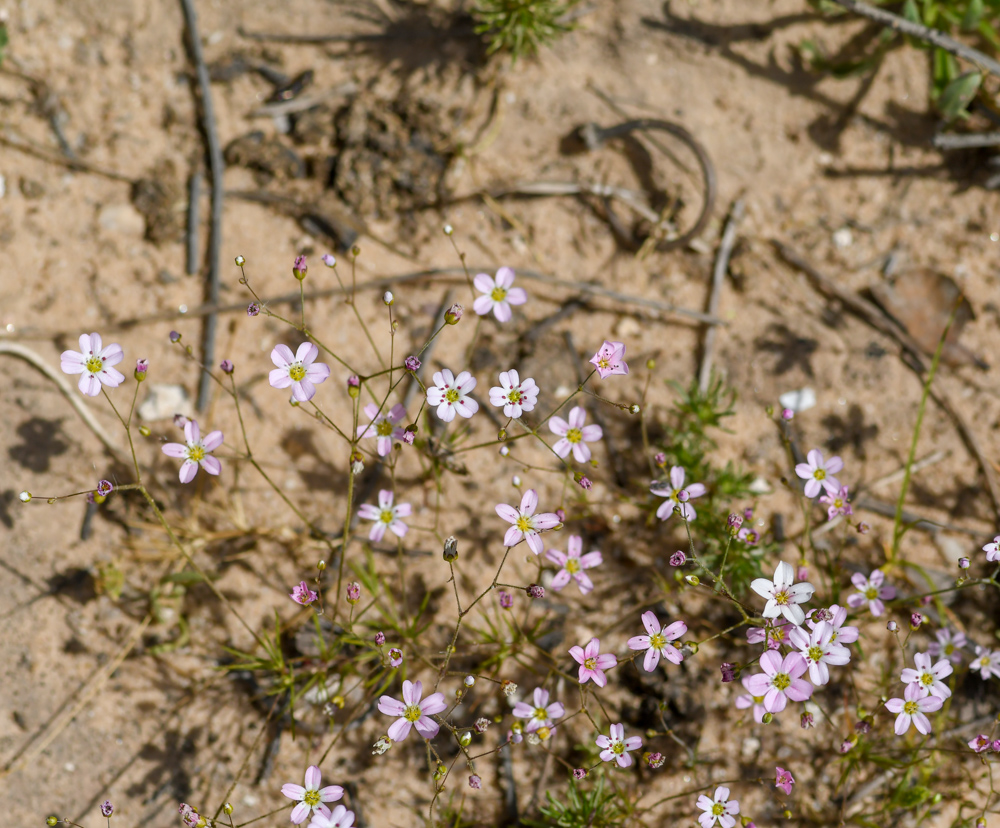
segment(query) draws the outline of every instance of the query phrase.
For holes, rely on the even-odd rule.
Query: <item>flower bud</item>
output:
[[[474,724],[474,728],[477,733],[484,733],[488,728],[490,723],[489,720],[484,717],[480,717]]]
[[[685,576],[685,580],[688,584],[692,586],[696,586],[700,585],[700,578],[696,575],[691,575]]]
[[[912,612],[910,619],[910,626],[911,630],[916,631],[922,624],[924,620],[923,616],[917,612]]]
[[[411,355],[404,360],[404,366],[407,371],[414,372],[418,370],[421,366],[421,361],[418,357]]]
[[[987,821],[984,816],[980,816],[976,821],[975,828],[987,828]]]
[[[347,601],[351,604],[357,604],[360,600],[361,595],[360,586],[357,582],[352,582],[347,586],[346,593]]]
[[[375,636],[374,640],[376,645],[380,647],[385,644],[385,637],[383,631],[378,631]]]
[[[326,266],[332,268],[336,266],[336,258],[332,255],[327,253],[322,256],[321,259]]]
[[[465,687],[470,688],[474,686],[476,682],[475,676],[471,675],[467,675],[463,681]]]
[[[856,744],[858,738],[856,734],[852,734],[841,743],[840,750],[842,754],[848,753]]]
[[[413,445],[415,438],[415,432],[408,428],[403,432],[402,442],[408,445]]]
[[[226,801],[223,806],[223,811],[226,815],[230,815],[234,812],[234,808],[232,804]]]
[[[582,768],[577,768],[573,770],[573,775],[575,779],[580,780],[584,779],[587,775],[587,771]]]
[[[220,370],[227,375],[231,375],[234,371],[234,365],[232,361],[228,359],[224,359],[220,364]]]
[[[520,487],[521,483],[521,478],[517,475],[512,475],[511,482],[514,487]]]
[[[808,581],[809,577],[809,570],[807,565],[803,564],[799,564],[799,565],[796,569],[796,581]]]
[[[536,599],[544,598],[545,594],[544,588],[538,584],[532,583],[527,587],[526,591],[529,597]]]
[[[134,371],[134,377],[137,382],[141,382],[145,380],[148,369],[148,360],[144,358],[143,359],[137,360]]]
[[[306,258],[304,255],[300,255],[294,260],[292,272],[296,279],[303,281],[306,277],[308,270]]]
[[[727,523],[731,534],[735,535],[743,524],[743,516],[737,513],[732,513],[728,516]]]
[[[963,569],[968,569],[970,565],[970,559],[967,557],[961,557],[958,561],[959,568]]]
[[[789,408],[784,408],[781,413],[782,419],[786,421],[791,421],[794,417],[794,411]]]
[[[682,566],[686,561],[686,556],[684,552],[678,549],[676,552],[672,554],[669,560],[670,565],[675,567]]]
[[[633,415],[639,414],[641,410],[640,406],[637,404],[632,404],[628,409],[629,413]]]
[[[855,730],[858,734],[865,735],[869,734],[871,732],[872,728],[871,722],[864,720],[859,720],[855,725]]]
[[[443,231],[446,236],[451,236],[453,233],[453,227],[449,224],[444,224]]]
[[[658,769],[664,764],[665,758],[662,753],[658,752],[648,754],[647,759],[647,764],[652,769]]]
[[[752,507],[747,507],[744,511],[744,516],[745,520],[753,520],[754,511]]]
[[[235,258],[235,262],[237,266],[242,267],[244,266],[246,261],[244,256],[238,254]]]
[[[471,788],[476,790],[481,789],[481,779],[477,774],[472,774],[469,778],[468,783]]]
[[[499,598],[500,606],[504,609],[510,609],[513,605],[513,597],[511,593],[501,590],[499,593]]]
[[[890,620],[887,624],[886,628],[889,632],[896,633],[898,630],[898,625],[896,621]]]
[[[181,334],[176,331],[170,331],[169,338],[172,343],[178,343],[181,339]]]
[[[556,516],[560,523],[564,523],[566,519],[565,511],[561,508],[557,508],[555,512]]]
[[[690,495],[686,489],[681,489],[677,494],[677,500],[682,503],[686,503],[690,500]]]
[[[113,812],[113,806],[110,800],[105,800],[100,807],[101,812],[104,817],[108,817],[112,816]]]
[[[462,747],[467,747],[471,744],[472,738],[472,733],[469,731],[463,731],[459,736],[459,742]]]
[[[771,712],[765,712],[762,717],[761,722],[766,725],[770,724],[773,719],[773,716]]]
[[[460,320],[464,312],[464,307],[458,303],[454,303],[445,313],[445,322],[450,325],[456,325]]]
[[[443,557],[446,562],[452,562],[458,559],[458,553],[457,540],[454,536],[450,536],[445,540],[443,552]]]
[[[60,820],[55,816],[53,815],[46,818],[46,826],[56,826]]]
[[[150,428],[145,425],[139,426],[139,432],[141,436],[145,437],[149,437],[152,433]]]
[[[383,303],[387,306],[391,306],[394,302],[394,297],[391,291],[385,291],[382,298]]]
[[[255,317],[259,314],[261,309],[260,305],[256,302],[252,302],[248,305],[247,312],[248,317]]]
[[[347,389],[350,397],[356,399],[360,394],[360,378],[356,375],[350,375],[347,380]]]
[[[590,490],[593,484],[586,476],[579,472],[576,472],[574,475],[575,482],[584,490]]]
[[[19,498],[22,503],[26,503],[30,502],[32,498],[32,494],[27,491],[23,491],[19,493]]]
[[[666,455],[662,452],[658,452],[654,457],[654,461],[657,466],[664,467],[666,463]]]
[[[722,676],[722,682],[725,683],[733,682],[736,677],[736,673],[735,664],[728,662],[723,662],[720,668]]]

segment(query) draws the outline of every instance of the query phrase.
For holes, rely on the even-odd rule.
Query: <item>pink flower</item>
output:
[[[970,665],[970,669],[980,671],[982,680],[988,680],[992,674],[1000,678],[1000,651],[993,651],[986,647],[982,647],[977,645],[975,651],[977,657]]]
[[[842,666],[850,662],[850,653],[846,648],[833,642],[834,629],[827,621],[820,621],[809,633],[798,627],[792,629],[789,636],[792,644],[797,648],[808,665],[810,681],[816,686],[828,684],[830,677],[828,665]]]
[[[991,562],[1000,560],[1000,535],[994,537],[993,542],[987,544],[982,547],[983,551],[987,551],[986,559]],[[63,370],[66,370],[64,366]]]
[[[471,418],[478,410],[478,403],[467,395],[476,387],[477,381],[468,371],[461,372],[457,378],[447,368],[432,375],[435,385],[427,388],[426,397],[428,405],[436,408],[437,417],[446,422],[451,422],[457,413],[464,418]]]
[[[740,812],[738,800],[729,801],[730,788],[723,786],[718,786],[712,799],[705,795],[701,795],[697,801],[697,807],[704,812],[697,817],[702,828],[711,828],[717,823],[724,828],[732,828],[736,823],[734,816]]]
[[[294,601],[302,605],[308,605],[317,600],[318,594],[310,589],[306,581],[301,581],[298,585],[294,586],[290,594],[290,598]]]
[[[604,762],[614,761],[622,768],[632,765],[632,759],[627,752],[637,750],[642,747],[642,739],[636,736],[625,739],[623,725],[619,723],[610,725],[610,736],[600,735],[595,740],[598,747],[603,748],[599,756]]]
[[[966,636],[961,632],[957,631],[953,633],[949,628],[943,628],[936,631],[937,642],[931,642],[928,646],[928,653],[933,656],[943,656],[949,659],[954,664],[960,663],[962,659],[960,649],[967,644]]]
[[[594,365],[601,379],[614,375],[627,375],[629,370],[624,358],[626,347],[624,343],[605,340],[598,351],[589,362]]]
[[[807,624],[812,630],[822,621],[827,621],[834,631],[830,642],[842,645],[856,642],[859,636],[859,632],[857,626],[843,626],[847,616],[847,610],[835,604],[825,609],[811,610],[807,615]]]
[[[534,514],[538,501],[536,490],[530,488],[522,497],[519,510],[507,504],[497,504],[495,508],[497,515],[512,525],[505,533],[504,542],[505,547],[512,547],[524,539],[533,553],[537,555],[543,551],[543,544],[539,535],[541,531],[552,529],[560,524],[558,517],[553,513]]]
[[[591,449],[585,444],[601,440],[603,436],[602,428],[595,424],[585,426],[586,412],[583,407],[577,406],[569,411],[568,421],[554,415],[549,422],[550,431],[560,437],[553,446],[553,450],[559,457],[564,458],[572,451],[574,458],[579,462],[584,463],[589,461],[591,457]]]
[[[829,495],[836,495],[841,487],[839,481],[833,476],[843,468],[843,461],[838,455],[824,462],[823,454],[819,450],[814,449],[807,453],[807,463],[796,464],[795,471],[797,476],[807,481],[804,488],[805,497],[812,498],[819,494],[824,488]]]
[[[495,406],[502,406],[505,416],[513,418],[519,418],[523,412],[534,410],[539,390],[533,379],[529,378],[521,380],[517,371],[512,369],[499,374],[500,385],[490,388],[490,402]]]
[[[749,627],[746,634],[748,643],[762,643],[767,640],[768,649],[778,649],[780,645],[787,642],[790,629],[795,627],[782,618],[772,620],[766,620],[764,627]]]
[[[282,786],[281,793],[288,798],[299,803],[293,809],[290,816],[292,823],[300,824],[306,820],[310,813],[330,813],[323,803],[336,801],[342,798],[344,790],[341,786],[334,785],[321,788],[321,773],[320,768],[314,765],[308,767],[305,773],[304,786],[288,783]]]
[[[810,583],[793,584],[795,571],[793,567],[786,562],[780,562],[776,568],[773,581],[765,578],[754,579],[751,583],[751,589],[759,595],[767,599],[762,615],[766,618],[776,618],[782,615],[790,622],[796,626],[802,625],[805,619],[805,613],[799,605],[811,599],[815,590]]]
[[[904,668],[901,675],[902,682],[908,685],[912,684],[916,685],[923,695],[933,695],[943,699],[949,698],[953,692],[940,680],[953,673],[953,669],[948,659],[941,659],[932,666],[930,656],[926,653],[917,653],[914,657],[915,668]]]
[[[379,505],[364,504],[360,506],[358,514],[360,518],[375,521],[370,529],[369,540],[376,542],[381,541],[387,529],[400,538],[405,537],[409,527],[398,518],[411,516],[412,510],[410,503],[403,503],[393,506],[394,495],[392,491],[386,490],[380,490],[378,499]]]
[[[752,675],[746,685],[752,696],[763,696],[765,709],[771,713],[781,712],[786,706],[788,698],[798,702],[804,701],[811,697],[814,688],[807,682],[799,677],[808,669],[805,659],[798,653],[788,653],[783,660],[777,652],[769,650],[761,655],[759,663],[764,672]]]
[[[396,404],[387,413],[379,414],[379,408],[373,402],[364,407],[364,413],[371,421],[368,425],[358,426],[357,433],[357,438],[377,438],[377,453],[383,457],[389,455],[394,441],[403,441],[405,433],[403,429],[395,426],[406,417],[405,408],[400,404]]]
[[[837,493],[828,492],[819,498],[819,502],[828,506],[828,519],[832,520],[839,515],[849,515],[853,514],[853,510],[848,501],[848,486],[841,486]]]
[[[308,828],[353,828],[355,815],[353,811],[347,810],[344,805],[338,805],[329,813],[317,812],[314,816]]]
[[[895,596],[895,588],[888,585],[883,587],[884,573],[877,569],[867,578],[860,573],[855,573],[851,579],[852,583],[858,591],[847,598],[848,605],[853,608],[858,608],[867,602],[871,614],[876,617],[880,616],[885,610],[883,600],[892,600]]]
[[[272,387],[279,389],[291,387],[293,398],[299,402],[306,402],[312,399],[316,392],[315,386],[325,381],[330,375],[329,365],[314,362],[320,351],[314,343],[306,341],[300,344],[294,356],[289,346],[278,344],[271,352],[271,359],[276,368],[269,372],[269,382]]]
[[[908,684],[905,690],[903,699],[895,698],[885,701],[885,706],[890,712],[898,714],[895,723],[895,735],[904,735],[909,729],[911,722],[921,734],[928,735],[931,731],[931,724],[925,713],[939,710],[943,704],[942,698],[932,695],[923,696],[917,684]]]
[[[583,648],[576,646],[570,648],[569,653],[576,662],[581,665],[579,669],[579,681],[582,685],[592,678],[596,686],[603,687],[607,684],[607,679],[603,671],[617,665],[617,657],[613,654],[600,654],[600,640],[595,637]]]
[[[693,483],[685,486],[685,470],[679,466],[673,466],[669,473],[669,483],[657,481],[650,488],[651,493],[657,496],[667,498],[658,508],[656,514],[661,520],[667,520],[671,515],[676,507],[683,519],[691,521],[696,518],[695,509],[685,500],[680,497],[681,493],[685,491],[688,500],[704,495],[708,489],[701,483]]]
[[[744,526],[738,530],[737,539],[745,543],[749,546],[756,546],[760,540],[760,533],[756,530],[746,526]]]
[[[795,782],[791,772],[779,767],[775,767],[776,778],[775,787],[783,791],[786,795],[790,795],[792,787]]]
[[[985,734],[979,734],[971,739],[968,743],[968,747],[977,753],[982,753],[991,747],[991,739]]]
[[[475,288],[484,295],[477,297],[473,305],[474,311],[481,316],[486,315],[492,310],[496,319],[500,322],[506,322],[510,320],[512,313],[510,305],[520,305],[527,302],[527,294],[523,288],[512,288],[515,276],[514,270],[509,267],[499,267],[495,279],[484,273],[477,274],[473,281]]]
[[[593,584],[589,577],[584,570],[598,566],[603,562],[601,552],[595,550],[581,556],[582,548],[582,537],[574,535],[570,535],[568,542],[567,554],[555,549],[548,549],[545,554],[548,559],[563,568],[555,575],[551,584],[552,589],[559,591],[573,579],[577,582],[581,593],[587,595],[593,588]]]
[[[549,703],[549,692],[542,688],[535,688],[533,695],[533,705],[523,702],[518,702],[513,708],[513,717],[530,720],[525,728],[528,733],[533,732],[542,727],[554,728],[553,720],[566,714],[562,703],[556,702]]]
[[[163,453],[171,457],[184,459],[179,472],[179,478],[182,483],[188,483],[196,476],[199,465],[209,474],[218,475],[221,470],[221,462],[209,454],[223,443],[223,433],[217,430],[209,433],[202,441],[197,421],[188,420],[184,426],[186,445],[178,443],[168,443],[162,446]]]
[[[642,614],[641,618],[648,635],[641,635],[630,638],[627,643],[628,647],[633,650],[646,650],[643,663],[644,670],[651,673],[656,667],[661,656],[674,664],[679,664],[683,659],[681,652],[668,642],[676,640],[685,634],[688,628],[684,621],[676,621],[669,625],[660,625],[655,612],[647,611]]]
[[[750,692],[739,696],[735,699],[735,706],[739,709],[746,709],[752,706],[754,719],[758,723],[762,723],[764,715],[767,711],[764,705],[764,695],[757,696]],[[743,676],[740,681],[748,691],[750,690],[750,683],[751,676]]]
[[[123,360],[123,351],[119,344],[112,344],[103,349],[101,336],[96,332],[89,335],[83,333],[79,338],[80,352],[68,350],[61,353],[61,370],[70,375],[81,374],[78,386],[81,392],[89,396],[98,396],[102,384],[112,388],[118,387],[125,379],[124,375],[112,367]]]
[[[402,702],[387,695],[381,696],[377,707],[383,714],[400,717],[388,729],[388,737],[395,742],[403,741],[410,731],[411,726],[415,727],[418,733],[426,739],[433,739],[439,731],[439,725],[431,719],[430,715],[438,713],[446,709],[443,692],[433,693],[421,702],[422,685],[421,681],[411,682],[405,679],[402,684]]]
[[[403,662],[403,656],[402,651],[398,648],[391,648],[388,653],[390,666],[397,669]]]

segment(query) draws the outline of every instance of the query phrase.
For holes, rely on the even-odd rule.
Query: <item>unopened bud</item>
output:
[[[781,413],[782,419],[786,421],[791,421],[794,417],[794,411],[789,408],[784,408]]]
[[[374,638],[375,644],[380,647],[385,644],[385,637],[383,631],[378,631]]]
[[[544,588],[538,584],[532,583],[527,587],[526,591],[529,597],[536,599],[544,598],[545,594]]]
[[[179,332],[175,331],[170,331],[169,338],[172,343],[176,343],[181,340],[182,336]]]
[[[689,492],[685,489],[681,489],[677,494],[677,500],[682,503],[687,503],[690,498]]]
[[[458,303],[454,303],[445,313],[445,322],[450,325],[456,325],[460,320],[464,312],[464,307]]]
[[[639,404],[632,404],[628,409],[629,413],[633,415],[639,414],[641,410]]]
[[[346,593],[347,601],[352,604],[355,604],[359,602],[361,597],[360,586],[357,582],[352,582],[347,586]]]
[[[474,686],[476,682],[475,676],[471,675],[467,675],[463,681],[465,687],[470,688]]]
[[[235,262],[237,266],[242,267],[245,265],[246,261],[245,257],[241,255],[237,255],[235,258]]]
[[[688,584],[692,586],[696,586],[700,585],[700,578],[696,575],[691,575],[685,576],[685,580]]]
[[[656,465],[661,467],[665,466],[666,462],[666,455],[662,452],[658,452],[654,457],[654,461]]]
[[[682,566],[686,561],[686,556],[684,552],[679,550],[672,554],[669,560],[670,565],[676,567]]]
[[[475,774],[469,776],[468,784],[470,788],[478,790],[481,789],[481,777]]]
[[[391,291],[386,291],[383,295],[382,299],[383,303],[387,306],[391,306],[394,302],[394,297]]]
[[[231,375],[234,371],[234,363],[228,359],[224,359],[220,364],[220,370],[227,375]]]
[[[349,396],[356,399],[360,393],[360,378],[356,375],[350,375],[347,380],[347,388]]]
[[[732,513],[728,516],[727,523],[731,534],[735,535],[743,524],[743,517],[737,513]]]
[[[324,264],[328,267],[332,268],[336,266],[336,259],[333,255],[329,254],[324,254],[321,258]]]
[[[450,224],[445,224],[443,228],[444,235],[450,236],[454,233],[453,228]]]
[[[912,612],[910,619],[910,624],[911,630],[916,631],[922,624],[924,620],[923,616],[917,612]]]
[[[587,771],[582,768],[577,768],[573,770],[573,775],[575,779],[580,780],[584,779],[587,775]]]
[[[894,633],[898,631],[898,625],[896,621],[890,620],[887,624],[886,628],[890,632]]]
[[[134,371],[134,377],[137,382],[141,382],[145,380],[148,369],[148,360],[144,358],[144,359],[137,360]]]
[[[763,715],[761,720],[764,725],[770,724],[773,719],[772,712],[766,711]]]
[[[970,559],[967,557],[961,557],[958,561],[958,567],[964,570],[970,568]]]
[[[294,261],[292,270],[293,274],[301,283],[306,277],[308,269],[305,255],[299,255]]]
[[[471,743],[472,739],[472,735],[471,731],[463,731],[459,736],[459,742],[462,747],[468,747]]]
[[[458,553],[457,540],[454,536],[450,536],[445,540],[443,552],[443,557],[446,562],[452,562],[458,559]]]
[[[404,360],[404,366],[407,371],[414,372],[418,370],[421,366],[421,361],[418,357],[411,355]]]
[[[234,808],[232,804],[226,801],[223,806],[223,811],[226,815],[230,815],[234,812]]]
[[[150,428],[145,425],[139,426],[139,432],[141,436],[145,437],[149,437],[152,433]]]
[[[56,826],[60,820],[54,815],[46,818],[46,825],[51,827],[52,826]]]
[[[32,494],[27,491],[23,491],[19,493],[19,498],[22,503],[29,503],[32,499]]]

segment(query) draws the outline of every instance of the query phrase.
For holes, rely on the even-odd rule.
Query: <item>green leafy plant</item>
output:
[[[541,46],[548,44],[561,35],[571,30],[572,26],[561,19],[576,4],[576,0],[563,3],[556,0],[478,0],[472,14],[477,22],[476,34],[484,34],[489,44],[488,50],[491,54],[502,50],[509,52],[515,62],[520,56],[536,54]]]
[[[605,792],[605,779],[602,775],[591,790],[585,792],[574,779],[568,785],[565,803],[553,796],[551,792],[546,792],[547,804],[540,806],[539,810],[544,820],[524,820],[524,824],[536,828],[607,828],[623,824],[626,814],[614,791]]]

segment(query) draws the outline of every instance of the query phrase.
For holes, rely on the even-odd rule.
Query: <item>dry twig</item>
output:
[[[733,203],[721,240],[714,267],[711,291],[707,311],[712,317],[717,315],[723,285],[733,247],[735,243],[737,230],[745,209],[745,200],[741,197]],[[705,334],[704,347],[699,374],[699,389],[703,394],[707,391],[711,376],[714,347],[717,331],[716,326],[709,326]]]

